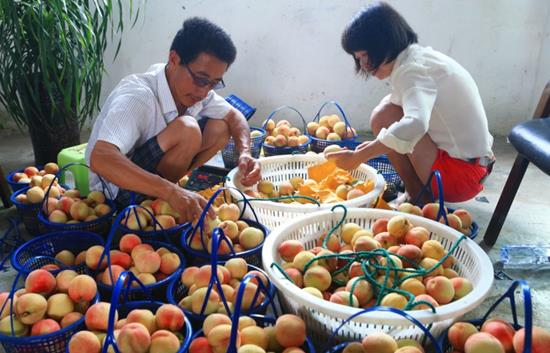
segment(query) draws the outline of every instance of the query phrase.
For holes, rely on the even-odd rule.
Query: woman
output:
[[[342,35],[342,45],[345,51],[353,56],[357,72],[368,78],[373,76],[381,80],[389,78],[392,88],[392,93],[382,99],[371,115],[370,124],[376,139],[362,144],[354,151],[344,151],[327,154],[328,158],[334,159],[338,166],[345,169],[354,169],[371,158],[386,154],[404,182],[408,195],[415,197],[427,181],[432,171],[436,169],[440,171],[443,180],[445,201],[460,202],[471,199],[483,189],[482,182],[489,173],[494,159],[492,148],[493,139],[488,130],[487,119],[477,87],[471,75],[453,59],[428,47],[417,45],[417,35],[399,13],[386,3],[377,3],[357,13]],[[432,189],[437,193],[437,189],[432,183]]]

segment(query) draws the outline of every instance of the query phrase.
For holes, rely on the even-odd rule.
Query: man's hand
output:
[[[198,220],[203,210],[206,206],[207,200],[200,195],[191,191],[182,188],[174,184],[173,192],[170,195],[166,200],[171,206],[171,207],[181,215],[182,220],[187,221],[194,221]],[[210,207],[208,211],[208,216],[212,219],[216,217],[214,210]]]
[[[356,169],[364,161],[360,158],[359,154],[355,151],[345,150],[341,150],[343,151],[334,152],[326,154],[326,158],[335,162],[337,167],[347,170],[351,170]]]
[[[241,153],[239,158],[238,165],[239,171],[242,176],[241,183],[245,186],[250,186],[256,184],[260,180],[261,176],[261,168],[258,160],[253,158],[249,153]]]

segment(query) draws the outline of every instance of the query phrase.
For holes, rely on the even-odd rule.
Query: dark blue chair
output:
[[[520,185],[529,163],[532,163],[548,175],[550,175],[550,117],[550,85],[549,81],[544,89],[536,109],[532,120],[516,125],[511,131],[508,138],[518,153],[499,200],[491,219],[484,237],[484,242],[488,245],[492,246],[496,242],[518,189]]]

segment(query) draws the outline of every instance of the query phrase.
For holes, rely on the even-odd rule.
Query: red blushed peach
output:
[[[296,240],[286,240],[279,245],[278,250],[279,254],[281,255],[282,259],[288,262],[292,262],[294,258],[299,252],[304,251],[304,247],[303,247],[302,243]]]
[[[331,296],[329,300],[330,302],[334,303],[348,306],[353,307],[358,307],[359,305],[358,300],[356,296],[352,294],[350,299],[350,292],[345,291],[345,287],[335,291]]]
[[[431,296],[441,305],[449,303],[453,300],[455,293],[453,285],[451,281],[447,278],[443,276],[436,276],[428,281],[426,285],[426,292]]]
[[[208,342],[208,339],[205,337],[198,337],[192,341],[189,347],[189,353],[213,353],[213,352],[212,348]]]
[[[354,262],[350,267],[348,270],[348,277],[351,278],[362,276],[364,275],[362,267],[360,262]]]
[[[397,245],[397,239],[391,235],[387,232],[382,232],[375,235],[374,239],[380,243],[380,244],[383,248],[387,249],[392,246]]]
[[[371,229],[373,234],[376,235],[382,232],[387,232],[387,227],[389,220],[380,218],[375,221]]]
[[[313,287],[318,289],[321,291],[327,290],[331,286],[332,278],[330,272],[322,266],[311,266],[305,273],[303,277],[303,282],[306,287]]]
[[[226,352],[227,348],[229,344],[231,331],[231,325],[222,324],[222,325],[217,326],[212,329],[207,337],[208,342],[213,349],[214,353],[219,352]],[[241,344],[241,337],[238,331],[236,340],[237,342],[237,349]]]
[[[147,353],[151,344],[151,337],[146,327],[139,323],[129,323],[124,326],[120,329],[119,335],[117,339],[117,344],[119,349],[121,353]]]
[[[44,318],[47,310],[47,301],[42,295],[34,293],[26,293],[19,297],[14,303],[14,307],[15,313],[22,324],[31,325],[35,323]],[[10,308],[7,307],[3,309],[9,312]]]
[[[219,279],[222,284],[228,284],[231,280],[232,279],[231,272],[224,266],[218,266],[218,269],[221,271],[222,275]]]
[[[133,248],[142,243],[140,237],[135,234],[130,233],[123,236],[122,236],[119,242],[119,246],[120,250],[128,254],[132,252]]]
[[[250,282],[245,285],[244,294],[242,298],[242,310],[248,310],[258,305],[264,300],[265,296],[262,291],[258,294],[256,300],[254,301],[256,295],[258,291],[258,286],[255,284]],[[236,303],[236,295],[231,302],[235,305]]]
[[[203,331],[205,336],[208,336],[210,332],[214,327],[225,324],[231,325],[232,323],[230,318],[226,315],[221,314],[217,313],[213,313],[215,314],[208,315],[205,319],[202,326]]]
[[[487,333],[481,332],[472,335],[468,338],[465,344],[464,349],[465,353],[505,353],[504,349],[501,343],[494,337]]]
[[[436,220],[438,215],[439,209],[439,203],[427,203],[422,209],[422,215],[426,218],[428,218],[432,220]],[[445,208],[445,212],[447,211]]]
[[[430,303],[436,309],[439,305],[437,301],[434,298],[427,294],[422,294],[417,296],[416,296],[413,302],[414,305],[414,303],[425,302]],[[426,309],[431,310],[431,308],[429,305],[422,303],[423,304],[415,305],[413,306],[413,310],[422,310]]]
[[[132,263],[132,261],[131,257],[127,253],[117,250],[111,250],[110,253],[110,260],[112,265],[117,265],[125,269],[129,269]]]
[[[420,261],[422,257],[422,252],[420,248],[414,245],[410,244],[405,244],[407,245],[402,245],[397,252],[397,254],[406,258],[411,261],[409,261],[403,265],[408,266],[409,266],[413,264],[418,264]]]
[[[67,314],[61,319],[60,324],[61,328],[64,328],[71,325],[79,320],[83,317],[83,314],[82,314],[78,312],[71,312]]]
[[[361,229],[354,233],[354,234],[352,237],[350,244],[352,248],[352,250],[355,245],[358,238],[359,239],[361,237],[365,237],[374,238],[374,235],[372,231],[363,229]]]
[[[303,288],[304,283],[303,282],[303,277],[300,271],[296,269],[292,268],[289,268],[285,270],[285,271],[289,277],[290,277],[294,284],[300,288]]]
[[[90,306],[85,315],[85,319],[86,327],[91,330],[103,331],[107,330],[108,321],[110,306],[112,304],[105,302],[100,302]],[[118,320],[118,313],[115,313],[115,321]]]
[[[482,326],[480,331],[487,333],[491,335],[497,339],[502,345],[506,353],[514,353],[513,340],[514,336],[516,332],[514,328],[507,322],[503,320],[499,319],[491,319],[484,322]]]
[[[408,244],[414,245],[420,248],[422,247],[423,243],[429,240],[430,233],[427,229],[423,227],[418,226],[412,228],[405,234],[404,239],[405,243]]]
[[[78,275],[70,282],[68,290],[69,297],[76,303],[81,302],[90,302],[96,296],[97,292],[97,285],[94,279],[87,275]]]
[[[379,241],[370,237],[366,236],[361,236],[354,240],[353,250],[354,252],[365,251],[372,251],[376,249],[381,248],[382,246]],[[384,233],[379,233],[382,234]]]
[[[457,278],[452,278],[451,281],[453,285],[455,293],[453,300],[457,300],[465,296],[473,290],[473,287],[472,282],[465,278],[459,277]]]
[[[115,330],[120,329],[125,325],[126,325],[127,321],[127,319],[120,319],[122,320],[118,320],[115,324]]]
[[[534,326],[532,330],[532,338],[531,353],[547,353],[550,345],[550,332],[547,331],[539,327]],[[525,329],[523,328],[516,332],[513,339],[513,345],[516,352],[524,352]]]
[[[109,267],[100,275],[101,281],[102,283],[108,286],[114,286],[119,277],[125,270],[123,267],[117,265],[113,265]]]
[[[39,321],[34,324],[33,325],[31,329],[31,336],[37,336],[49,334],[60,330],[61,328],[59,324],[54,320],[52,319],[44,319]]]
[[[99,263],[102,255],[104,251],[104,247],[99,245],[96,245],[91,247],[86,251],[86,255],[85,262],[88,267],[94,270],[98,268],[101,270],[105,269],[107,265],[107,260],[105,256],[102,261],[101,266],[99,266]]]
[[[160,269],[161,261],[159,254],[153,251],[144,251],[138,253],[133,259],[135,263],[135,266],[140,273],[151,273],[151,274],[155,273]]]
[[[234,258],[230,259],[225,263],[224,267],[228,269],[232,278],[241,279],[245,276],[248,271],[248,265],[246,261],[242,258]]]
[[[202,287],[193,292],[192,296],[191,294],[192,312],[200,314],[204,302],[207,301],[203,314],[207,315],[216,312],[220,304],[220,298],[218,294],[214,291],[210,291],[210,292],[207,298],[207,287]]]
[[[169,331],[165,330],[159,330],[154,333],[151,337],[151,343],[149,353],[178,353],[180,346],[180,342],[177,336],[173,333]]]
[[[159,329],[163,329],[171,331],[180,331],[183,327],[185,323],[185,319],[183,311],[175,305],[169,304],[164,304],[158,308],[155,315],[156,319],[156,324]]]
[[[10,292],[3,292],[1,293],[0,294],[0,309],[4,308],[2,312],[0,312],[0,320],[9,315],[10,311],[11,299],[9,299]],[[18,297],[14,295],[16,301]],[[5,305],[3,304],[7,301]],[[15,301],[14,301],[14,307],[15,305]]]
[[[156,323],[156,319],[155,314],[149,310],[145,309],[135,309],[130,312],[126,318],[126,324],[135,323],[141,323],[148,331],[150,335],[158,329]]]
[[[304,321],[299,317],[295,315],[290,314],[286,314],[279,317],[276,322],[275,327],[275,333],[277,340],[282,346],[286,348],[291,347],[298,347],[302,345],[305,341],[306,337],[306,330]]]
[[[345,289],[347,292],[351,292],[353,287],[353,293],[357,299],[360,307],[364,306],[367,302],[371,300],[374,294],[372,287],[369,282],[363,279],[357,278],[351,278],[347,283]]]
[[[181,261],[179,257],[176,253],[166,253],[161,256],[160,272],[164,274],[169,275],[175,272],[179,267],[181,263]]]
[[[53,292],[56,287],[56,280],[54,276],[49,272],[43,269],[39,269],[31,272],[28,276],[25,281],[25,288],[27,292],[37,293],[38,294],[47,295],[52,292]]]
[[[154,251],[153,247],[149,244],[143,243],[144,244],[140,244],[133,247],[130,255],[134,261],[137,255],[143,252],[154,252]]]
[[[406,217],[401,215],[397,215],[392,217],[388,222],[387,226],[388,232],[391,236],[400,241],[405,235],[412,227],[412,225]]]
[[[369,334],[363,339],[362,344],[366,352],[387,353],[394,353],[398,348],[396,341],[392,337],[385,333],[381,332],[375,332]]]
[[[85,264],[86,255],[86,251],[82,251],[75,257],[75,261],[74,264],[77,265]]]
[[[479,332],[477,328],[473,324],[465,322],[456,322],[449,328],[447,336],[448,336],[449,342],[455,350],[460,351],[464,351],[464,346],[468,338],[472,335]]]
[[[461,220],[457,215],[453,214],[448,214],[447,216],[447,220],[448,226],[456,230],[460,230],[462,229],[462,225]],[[441,217],[439,221],[441,223],[446,224],[444,217]]]
[[[60,270],[60,267],[58,265],[54,264],[47,264],[43,266],[40,269],[48,271],[48,272]]]
[[[193,283],[194,285],[194,280],[195,274],[199,272],[199,268],[195,266],[191,266],[193,267],[187,267],[183,272],[181,276],[181,281],[185,287],[189,288]]]
[[[472,223],[473,223],[471,214],[466,210],[464,209],[458,209],[453,212],[453,214],[459,217],[461,221],[462,225],[463,228],[467,228],[471,227]]]
[[[70,282],[78,275],[76,271],[70,270],[63,270],[56,275],[56,285],[57,291],[63,293],[67,293]]]
[[[402,310],[406,307],[408,301],[406,297],[400,294],[396,293],[389,293],[384,296],[381,302],[381,305],[384,306],[396,308]]]
[[[79,331],[72,336],[69,342],[68,348],[70,353],[101,353],[101,343],[98,337],[93,333],[89,331]]]
[[[317,256],[311,251],[301,251],[301,252],[297,254],[294,258],[293,263],[295,268],[296,268],[302,272],[305,272],[304,268],[308,263],[310,267],[317,265],[317,261],[311,261]]]
[[[194,284],[195,284],[197,288],[207,287],[209,283],[211,276],[212,276],[211,267],[210,265],[205,265],[200,267],[197,273],[195,274],[194,279]],[[224,276],[220,268],[217,268],[217,275],[219,280],[223,282]]]

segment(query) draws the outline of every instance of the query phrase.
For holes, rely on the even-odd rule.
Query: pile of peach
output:
[[[472,216],[466,209],[458,209],[451,213],[445,207],[445,213],[447,217],[448,226],[466,235],[470,235],[470,228],[473,222]],[[445,220],[443,216],[438,220],[437,218],[439,210],[439,203],[429,203],[424,205],[422,209],[418,206],[408,203],[403,203],[398,206],[397,211],[424,217],[433,220],[438,221],[445,224]]]
[[[185,326],[185,316],[181,309],[174,305],[164,304],[157,309],[155,313],[147,309],[135,309],[129,312],[126,318],[119,320],[117,311],[115,315],[114,337],[118,348],[121,353],[175,353],[179,351],[181,343],[180,341],[181,333]],[[85,314],[85,322],[88,330],[77,332],[69,342],[69,353],[99,353],[105,343],[107,333],[109,312],[112,304],[105,302],[100,302],[91,306]],[[109,347],[108,352],[114,352],[113,348]]]
[[[307,128],[308,134],[315,137],[319,139],[331,141],[340,141],[340,140],[353,138],[355,132],[356,131],[352,128],[347,127],[345,123],[341,119],[338,115],[325,115],[320,118],[318,123],[316,122],[311,122],[307,124]]]
[[[79,191],[75,189],[71,189],[66,191],[60,199],[52,196],[51,189],[48,195],[47,203],[44,204],[44,212],[51,223],[76,224],[82,222],[87,222],[95,220],[110,213],[112,208],[106,203],[105,195],[100,191],[91,191],[85,198],[81,198]],[[31,187],[27,194],[33,189]]]
[[[364,339],[360,342],[350,342],[343,350],[344,353],[368,353],[372,352],[383,353],[423,353],[425,352],[421,344],[414,340],[410,339],[404,339],[396,340],[391,336],[383,332],[374,332],[362,338]]]
[[[276,123],[270,119],[264,123],[268,134],[265,140],[265,144],[277,147],[295,147],[304,144],[308,142],[308,136],[302,135],[302,131],[298,128],[291,125],[289,121],[285,120],[281,120]]]
[[[236,339],[236,347],[239,353],[264,353],[268,352],[281,353],[305,353],[300,347],[306,342],[306,327],[304,322],[300,317],[290,314],[286,314],[279,317],[276,321],[275,326],[271,326],[263,328],[256,325],[256,321],[247,316],[243,316],[239,317],[238,328]],[[189,353],[219,352],[222,353],[227,351],[230,342],[232,323],[231,319],[227,316],[222,314],[212,314],[207,317],[203,324],[203,329],[204,337],[195,338],[191,343],[189,349]]]
[[[371,230],[363,229],[355,223],[347,223],[342,226],[339,233],[332,234],[326,244],[326,249],[321,246],[325,236],[318,240],[318,246],[307,251],[300,242],[295,240],[286,240],[279,245],[278,251],[284,262],[282,267],[295,284],[306,292],[331,302],[356,307],[366,308],[377,304],[402,309],[420,301],[428,302],[435,307],[446,304],[464,297],[474,288],[468,279],[461,277],[451,268],[456,260],[452,255],[447,256],[447,252],[439,241],[430,239],[430,232],[425,227],[414,227],[405,216],[398,215],[388,219],[379,219],[374,222]],[[427,309],[428,305],[418,304],[412,309]],[[368,271],[364,274],[362,265],[366,266]]]
[[[25,287],[14,293],[13,300],[14,312],[10,314],[10,300],[8,291],[0,294],[0,308],[6,303],[0,315],[0,334],[11,336],[11,320],[13,320],[14,333],[17,337],[28,336],[39,336],[53,333],[74,323],[80,319],[89,307],[91,301],[96,297],[97,291],[96,283],[93,278],[87,275],[79,275],[75,272],[70,270],[62,271],[55,278],[49,271],[39,269],[31,272],[26,279]]]
[[[525,328],[516,331],[509,323],[502,319],[494,318],[484,322],[480,329],[468,322],[458,322],[452,325],[448,332],[448,336],[449,342],[456,352],[475,353],[524,353]],[[532,338],[531,353],[539,353],[548,352],[550,348],[550,332],[538,327],[533,327],[532,332]]]
[[[164,247],[161,247],[155,250],[150,244],[142,243],[140,237],[134,234],[125,234],[119,241],[119,250],[110,250],[110,272],[107,266],[107,258],[104,257],[99,267],[99,262],[105,249],[102,245],[95,245],[77,255],[74,265],[78,265],[84,262],[90,269],[94,270],[99,269],[103,271],[98,274],[96,279],[100,282],[112,287],[122,272],[129,270],[145,285],[150,285],[162,280],[177,271],[181,264],[181,260],[178,254],[171,251]],[[137,281],[132,284],[137,286]],[[113,277],[111,282],[111,272]]]
[[[228,243],[230,243],[236,253],[256,248],[263,243],[264,239],[263,231],[257,228],[249,226],[245,221],[239,219],[241,211],[236,204],[228,204],[224,203],[215,209],[217,215],[215,219],[205,218],[205,222],[202,240],[200,229],[196,230],[194,235],[189,231],[187,242],[192,249],[200,251],[204,251],[203,241],[207,248],[207,253],[212,254],[212,235],[216,227],[220,228],[223,232],[227,240],[219,240],[218,254],[223,255],[231,254],[231,249]]]
[[[187,295],[179,301],[179,306],[190,312],[207,315],[214,313],[227,313],[226,306],[232,312],[236,299],[237,291],[243,277],[250,273],[258,275],[262,280],[263,286],[260,286],[255,279],[247,283],[245,288],[241,306],[243,310],[248,310],[257,306],[265,299],[265,291],[261,290],[268,287],[269,283],[267,278],[263,273],[254,270],[249,271],[247,262],[241,258],[232,258],[223,265],[217,265],[217,277],[221,286],[223,293],[219,293],[217,286],[213,285],[207,299],[207,293],[212,275],[212,269],[210,265],[205,265],[201,267],[189,267],[184,270],[181,276],[181,282],[188,290]],[[200,313],[205,300],[207,303],[204,312]],[[254,296],[259,291],[257,300],[253,304]]]
[[[156,199],[154,200],[145,200],[139,204],[143,207],[137,207],[134,209],[128,210],[125,216],[121,221],[122,225],[131,230],[144,230],[142,231],[164,230],[172,228],[179,224],[185,223],[187,220],[182,219],[179,213],[174,210],[169,203],[161,199]],[[152,215],[157,220],[158,224],[153,220]]]
[[[12,177],[12,181],[16,183],[23,184],[28,184],[32,183],[32,186],[36,186],[41,185],[41,180],[40,178],[46,175],[54,175],[58,173],[59,169],[58,164],[51,162],[46,164],[42,170],[39,169],[33,166],[29,166],[24,169],[23,172],[14,173]],[[48,182],[46,188],[50,183]]]
[[[43,176],[36,174],[29,179],[29,189],[24,193],[20,193],[15,197],[16,201],[25,204],[37,204],[42,203],[50,185],[53,184],[48,194],[50,198],[56,202],[60,197],[66,193],[65,189],[58,184],[55,174],[44,174]]]

